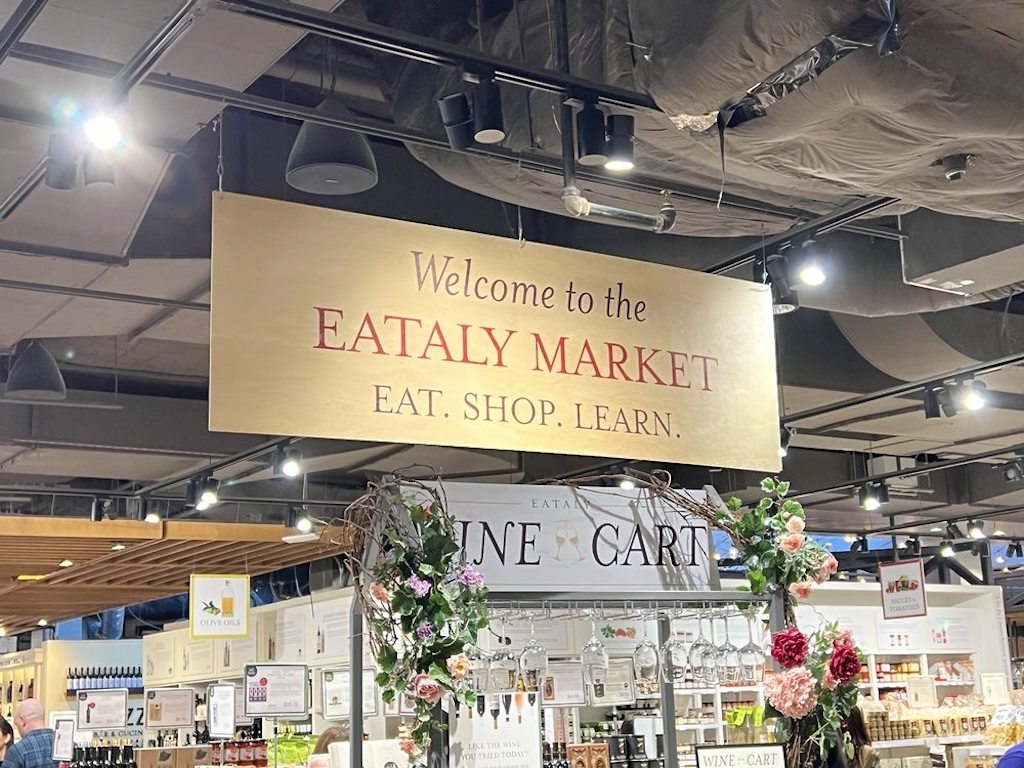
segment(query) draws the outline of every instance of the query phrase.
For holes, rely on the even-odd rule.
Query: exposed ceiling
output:
[[[777,320],[784,411],[791,415],[913,380],[940,379],[976,363],[1024,353],[1024,328],[1012,249],[990,220],[1024,220],[1024,133],[1012,114],[1021,100],[1024,30],[1010,22],[1024,2],[901,2],[903,50],[883,58],[869,47],[854,52],[769,106],[765,116],[725,130],[725,198],[720,210],[714,205],[723,179],[717,131],[680,127],[682,116],[711,114],[874,5],[861,1],[733,0],[709,5],[696,0],[666,6],[642,0],[570,1],[568,7],[573,74],[646,95],[662,110],[640,113],[635,178],[650,180],[647,190],[588,180],[583,186],[597,201],[654,211],[660,185],[702,193],[674,195],[680,225],[668,237],[568,218],[561,207],[555,96],[504,85],[508,149],[523,152],[524,164],[425,147],[421,140],[373,140],[380,176],[376,189],[350,198],[314,198],[287,187],[283,169],[299,123],[280,114],[317,105],[332,82],[358,119],[443,141],[434,99],[458,86],[457,72],[311,36],[210,3],[152,71],[226,89],[278,107],[226,110],[215,131],[220,102],[172,91],[152,79],[134,89],[125,109],[129,138],[116,166],[117,182],[56,191],[40,184],[0,226],[0,348],[12,351],[20,341],[42,338],[58,360],[71,393],[67,404],[35,405],[0,401],[0,511],[83,515],[97,490],[119,499],[158,485],[154,498],[181,499],[187,475],[241,453],[242,460],[218,471],[234,498],[206,516],[280,521],[286,498],[341,505],[370,474],[417,464],[434,466],[448,476],[510,483],[571,474],[609,465],[602,459],[322,441],[301,443],[310,474],[305,488],[270,477],[264,436],[212,434],[206,430],[210,199],[217,187],[220,150],[224,189],[497,234],[527,239],[706,270],[772,235],[870,195],[902,198],[869,219],[819,237],[831,275],[824,287],[800,290],[801,310]],[[1008,535],[1024,535],[1024,483],[1009,483],[997,469],[1024,441],[1024,373],[1017,361],[978,376],[989,388],[990,408],[925,420],[920,390],[789,422],[796,429],[785,471],[810,508],[812,528],[837,532],[885,528],[891,516],[931,534],[931,520],[997,512]],[[108,79],[52,65],[55,49],[125,63],[181,4],[176,0],[50,0],[0,68],[0,195],[6,195],[45,154],[49,135],[67,109],[85,109],[104,93]],[[476,48],[475,3],[409,0],[367,3],[318,0],[304,5]],[[498,0],[483,4],[485,47],[499,58],[552,67],[550,0]],[[854,478],[979,454],[986,459],[892,482],[892,501],[877,513],[861,512],[849,486]],[[914,251],[924,235],[900,238],[928,213],[917,208],[979,217],[941,220],[986,248],[969,254],[955,238]],[[752,494],[757,477],[681,465],[672,469],[683,482]],[[985,288],[974,295],[957,295],[921,286],[950,264]],[[932,162],[953,151],[977,155],[962,182],[948,182]],[[922,279],[908,285],[904,268],[923,260]],[[0,0],[0,22],[21,4]],[[747,266],[730,273],[749,280]]]

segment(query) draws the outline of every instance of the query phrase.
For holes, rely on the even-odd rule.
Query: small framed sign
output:
[[[71,762],[74,757],[75,718],[56,718],[54,725],[54,733],[52,759],[56,762]]]
[[[925,578],[922,558],[881,563],[878,566],[878,580],[880,585],[883,616],[885,620],[927,616],[927,605],[925,591]]]
[[[244,715],[251,717],[302,717],[308,714],[309,704],[307,700],[308,682],[308,667],[303,664],[248,664],[245,669],[244,690]]]

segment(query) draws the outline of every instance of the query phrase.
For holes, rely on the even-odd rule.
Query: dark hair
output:
[[[10,737],[10,741],[13,742],[14,736],[14,731],[11,725],[6,718],[0,715],[0,744],[5,744],[9,741],[7,737]]]
[[[328,754],[330,744],[341,741],[348,741],[349,733],[349,726],[346,724],[342,725],[334,725],[327,728],[319,737],[314,747],[312,754]]]
[[[854,706],[851,710],[846,723],[846,729],[852,739],[855,749],[865,745],[871,745],[871,739],[859,706]]]

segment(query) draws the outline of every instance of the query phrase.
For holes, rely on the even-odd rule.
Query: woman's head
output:
[[[871,740],[861,711],[858,706],[854,706],[851,710],[847,722],[847,731],[856,746],[871,744]]]
[[[326,729],[319,737],[313,750],[313,754],[327,754],[330,744],[341,741],[347,741],[349,737],[349,729],[347,725],[335,725]]]
[[[14,735],[14,731],[12,726],[5,717],[0,716],[0,761],[2,761],[7,749],[13,741]]]

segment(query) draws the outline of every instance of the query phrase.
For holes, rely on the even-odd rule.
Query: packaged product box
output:
[[[589,764],[590,768],[609,768],[610,764],[610,751],[608,743],[592,743],[588,745],[589,751]]]
[[[567,746],[567,752],[566,756],[569,763],[570,768],[593,768],[590,759],[590,748],[592,745],[584,743],[585,744],[571,744]]]
[[[169,748],[165,747],[161,748],[139,748],[135,750],[135,756],[138,768],[178,768],[177,761],[176,749]]]
[[[900,758],[881,758],[878,764],[878,768],[903,768],[902,759]]]
[[[209,765],[214,764],[211,747],[208,745],[198,745],[194,746],[178,747],[173,750],[176,754],[175,763],[175,768],[198,768],[198,766]]]
[[[911,756],[902,758],[903,768],[931,768],[931,756]]]

